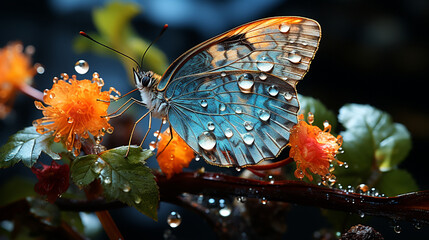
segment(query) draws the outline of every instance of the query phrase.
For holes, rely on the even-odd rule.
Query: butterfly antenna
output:
[[[156,38],[152,41],[146,49],[142,56],[140,64],[140,66],[143,66],[143,60],[150,47],[159,40],[159,39],[168,27],[168,24],[165,24],[163,28]]]
[[[80,31],[79,34],[83,36],[100,45],[121,55],[133,61],[137,65],[139,69],[141,69],[141,65],[134,59],[127,55],[102,43],[101,43],[98,41],[89,36],[88,34],[83,31]]]

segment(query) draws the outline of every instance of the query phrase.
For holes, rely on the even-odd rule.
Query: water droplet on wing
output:
[[[252,122],[246,121],[245,121],[243,125],[244,125],[245,129],[249,131],[253,130],[253,126]]]
[[[75,63],[75,67],[74,67],[76,72],[80,74],[84,74],[88,72],[89,70],[89,64],[84,60],[80,60]]]
[[[277,87],[278,86],[272,85],[268,87],[267,90],[269,94],[269,95],[274,97],[278,95],[279,91]]]
[[[129,184],[125,183],[122,188],[122,191],[126,193],[130,192],[131,188]]]
[[[268,121],[270,118],[270,114],[269,112],[265,110],[261,110],[258,115],[260,120],[264,121]]]
[[[219,110],[221,111],[225,111],[226,109],[226,105],[224,103],[220,103],[219,106]]]
[[[231,138],[233,136],[233,132],[230,128],[226,128],[228,129],[225,129],[224,133],[227,138]]]
[[[238,85],[240,90],[244,93],[249,93],[251,92],[254,85],[254,79],[252,75],[247,73],[241,75],[238,80]]]
[[[257,67],[260,71],[267,72],[271,71],[272,70],[274,66],[273,59],[271,57],[267,56],[261,56],[257,63]]]
[[[211,132],[207,131],[204,131],[203,133],[198,136],[198,143],[200,147],[207,151],[210,151],[214,149],[216,145],[216,139],[215,135]]]
[[[287,59],[291,62],[296,64],[300,62],[302,58],[301,56],[295,53],[291,53],[291,55],[290,53]]]
[[[288,33],[290,30],[290,25],[285,23],[281,23],[279,26],[279,31],[283,33]]]
[[[289,92],[285,92],[283,96],[284,96],[285,100],[290,101],[293,97],[293,95]]]
[[[235,111],[237,114],[241,114],[242,112],[242,108],[238,106],[239,107],[236,107]]]
[[[259,79],[263,81],[265,81],[267,79],[267,75],[264,73],[260,73],[259,75]]]
[[[215,124],[212,122],[208,122],[207,124],[208,130],[213,131],[215,128]]]
[[[252,145],[253,144],[255,139],[254,139],[253,135],[249,134],[251,133],[247,133],[243,135],[243,139],[244,143],[248,145]]]
[[[201,100],[200,104],[201,106],[201,107],[205,108],[209,105],[208,104],[206,100]]]

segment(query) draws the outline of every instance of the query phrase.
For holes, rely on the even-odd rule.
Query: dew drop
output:
[[[214,149],[216,145],[216,139],[215,135],[211,132],[207,131],[204,131],[203,133],[198,136],[198,143],[201,148],[207,151],[210,151]]]
[[[238,80],[238,86],[242,93],[248,93],[252,92],[252,89],[254,85],[254,79],[252,75],[247,73],[241,75]]]
[[[268,200],[264,197],[263,196],[260,200],[260,202],[262,205],[266,205],[268,202]]]
[[[259,119],[265,122],[269,120],[270,118],[270,113],[268,111],[264,110],[260,110],[259,114],[258,112]]]
[[[241,107],[237,106],[239,107],[236,107],[235,111],[237,114],[241,114],[243,112]]]
[[[180,215],[180,214],[174,211],[172,212],[171,212],[167,218],[167,222],[168,224],[171,228],[175,228],[179,226],[181,224],[182,220],[181,216]]]
[[[394,225],[394,229],[395,233],[399,234],[400,232],[401,234],[402,229],[400,225],[396,225],[395,227]]]
[[[299,63],[301,61],[302,57],[300,55],[296,55],[298,54],[291,52],[293,53],[290,53],[287,59],[291,62],[295,64]]]
[[[369,189],[369,187],[368,186],[364,184],[361,184],[357,186],[356,189],[356,193],[363,194],[367,193]]]
[[[233,136],[233,132],[230,128],[226,128],[228,129],[225,129],[224,133],[227,138],[231,138]]]
[[[283,95],[286,101],[290,101],[293,97],[293,95],[289,92],[285,92]]]
[[[63,80],[68,80],[69,78],[68,74],[66,73],[61,73],[60,76]]]
[[[265,81],[267,79],[267,75],[264,73],[260,73],[259,75],[259,79],[263,81]]]
[[[279,91],[277,87],[278,86],[272,85],[268,87],[267,90],[269,94],[269,95],[274,97],[278,95]]]
[[[45,72],[45,68],[40,64],[37,64],[35,65],[37,73],[39,74],[43,74]]]
[[[136,196],[136,199],[135,197],[134,201],[136,204],[140,204],[142,199],[140,197]]]
[[[209,105],[208,104],[206,100],[201,100],[200,104],[201,106],[201,107],[205,108]]]
[[[53,80],[54,85],[55,84],[58,83],[59,79],[58,77],[54,77]]]
[[[152,151],[154,151],[156,149],[156,145],[155,141],[151,141],[149,145],[149,149]]]
[[[131,188],[129,184],[125,183],[122,187],[122,191],[126,193],[130,192]]]
[[[208,122],[207,124],[208,130],[213,131],[215,128],[215,124],[212,122]]]
[[[162,118],[162,124],[166,124],[168,121],[166,117]]]
[[[365,216],[365,213],[362,212],[358,215],[362,218],[366,217]]]
[[[197,155],[196,154],[195,161],[200,161],[200,157],[201,156]]]
[[[50,100],[51,99],[55,98],[56,94],[55,96],[55,93],[51,92],[49,95]]]
[[[97,175],[98,174],[102,171],[105,166],[105,164],[103,160],[98,159],[97,162],[96,160],[92,166],[93,173],[94,171]]]
[[[285,23],[281,23],[279,26],[279,31],[283,33],[288,33],[290,30],[291,25],[290,27],[290,25]]]
[[[227,74],[225,72],[221,72],[221,77],[225,77]]]
[[[70,124],[74,122],[74,119],[72,117],[68,117],[67,120],[68,123]]]
[[[219,106],[219,110],[221,111],[225,111],[226,109],[226,105],[224,103],[220,103]]]
[[[106,176],[103,181],[104,181],[105,184],[111,184],[112,181],[110,177]]]
[[[267,178],[267,180],[268,180],[270,184],[274,184],[275,181],[273,176],[271,175],[270,174]]]
[[[417,222],[413,224],[415,229],[420,230],[422,227],[421,223]]]
[[[250,131],[253,130],[253,126],[252,122],[247,121],[246,120],[243,124],[246,130]]]
[[[271,71],[272,70],[274,66],[273,59],[271,57],[267,56],[261,56],[257,63],[257,67],[260,71],[267,72]]]
[[[247,133],[243,135],[243,139],[244,143],[248,145],[252,145],[253,144],[255,139],[254,139],[253,135],[249,134],[251,133]]]
[[[236,167],[236,171],[239,172],[241,171],[241,168],[240,167]]]
[[[84,60],[80,60],[75,63],[75,67],[74,67],[76,72],[80,74],[84,74],[88,72],[89,70],[89,64]]]
[[[231,208],[230,208],[227,206],[224,207],[219,210],[219,214],[223,217],[227,217],[230,216],[231,212],[232,212]]]

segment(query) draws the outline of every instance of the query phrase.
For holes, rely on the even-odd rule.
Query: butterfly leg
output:
[[[147,115],[151,113],[151,111],[146,112],[141,118],[140,118],[136,121],[132,129],[131,134],[129,140],[128,149],[125,155],[126,158],[128,156],[131,144],[132,137],[134,133],[136,127],[139,122],[144,119]]]
[[[114,99],[108,100],[97,99],[97,101],[105,102],[112,103],[110,102],[115,102],[132,93],[133,92],[137,91],[139,89],[137,88],[134,89],[127,93],[119,97]]]
[[[148,129],[144,137],[139,146],[141,147],[147,136],[151,129],[152,119],[152,112],[150,112],[149,117]]]
[[[173,139],[173,132],[172,134],[173,129],[172,128],[170,124],[169,128],[170,132],[170,138],[163,150],[157,154],[157,157],[161,155]]]
[[[117,109],[116,111],[111,113],[106,116],[102,116],[104,117],[115,118],[120,116],[126,111],[134,104],[136,103],[143,106],[145,105],[138,100],[134,98],[131,98],[128,100]],[[119,110],[125,107],[130,101],[134,101],[132,103],[127,106],[127,107],[118,114],[116,114]],[[115,114],[117,115],[114,115]]]

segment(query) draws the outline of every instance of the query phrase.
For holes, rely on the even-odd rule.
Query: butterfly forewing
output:
[[[169,101],[170,107],[168,117],[171,125],[190,147],[212,164],[227,166],[243,166],[255,164],[264,159],[275,158],[288,143],[290,129],[297,121],[296,115],[299,109],[299,105],[296,95],[295,85],[306,73],[317,49],[320,38],[320,28],[317,22],[309,19],[294,17],[280,17],[260,20],[239,27],[207,41],[190,50],[175,61],[165,73],[158,86],[158,90],[163,91],[165,99]]]

